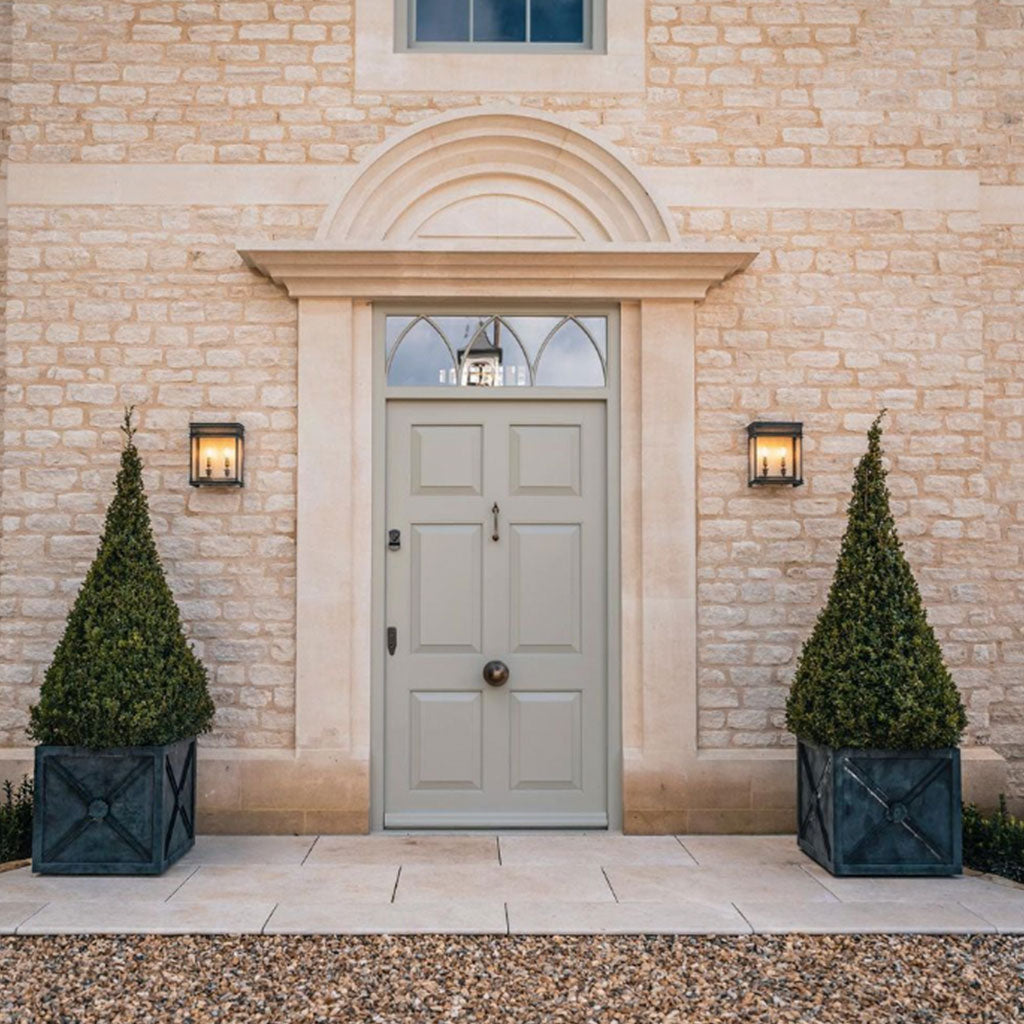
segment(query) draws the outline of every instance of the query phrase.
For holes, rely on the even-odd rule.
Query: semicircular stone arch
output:
[[[478,111],[448,115],[417,126],[384,146],[359,173],[348,190],[325,214],[318,233],[319,240],[352,243],[442,243],[456,240],[573,243],[656,243],[677,240],[671,217],[653,198],[628,163],[604,143],[550,117],[506,111]]]

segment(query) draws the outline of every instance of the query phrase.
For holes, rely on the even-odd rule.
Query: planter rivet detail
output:
[[[94,799],[89,803],[87,813],[90,818],[96,820],[101,820],[106,817],[109,812],[109,805],[104,799]]]

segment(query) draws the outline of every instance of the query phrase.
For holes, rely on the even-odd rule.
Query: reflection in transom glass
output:
[[[603,387],[607,381],[607,320],[604,316],[478,315],[471,316],[387,315],[385,322],[387,385],[403,387],[446,386],[483,387],[541,386],[554,387]]]

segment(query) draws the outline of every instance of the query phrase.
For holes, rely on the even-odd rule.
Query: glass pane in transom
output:
[[[385,319],[385,345],[388,385],[411,387],[438,386],[488,388],[526,387],[540,385],[551,387],[603,387],[607,381],[607,318],[602,316],[534,315],[488,313],[465,315],[388,315]]]

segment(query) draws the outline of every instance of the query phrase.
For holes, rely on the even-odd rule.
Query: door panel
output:
[[[600,826],[607,823],[607,664],[606,409],[601,401],[389,401],[387,409],[387,528],[401,530],[402,546],[386,553],[386,624],[398,630],[394,656],[385,655],[385,826],[398,827]],[[505,661],[511,673],[505,686],[489,687],[480,674],[489,660]]]
[[[414,651],[455,651],[480,652],[483,602],[482,551],[483,532],[479,524],[414,524],[411,528],[411,646]]]
[[[559,494],[578,495],[580,486],[580,427],[573,425],[561,426],[519,425],[510,428],[511,455],[510,460],[510,494]]]
[[[510,527],[510,650],[519,652],[554,653],[579,652],[581,611],[580,524],[517,524]]]
[[[418,425],[411,430],[411,490],[412,494],[480,494],[482,482],[482,427],[469,425]]]
[[[480,693],[413,692],[410,741],[411,787],[415,789],[437,788],[452,789],[480,789],[482,781],[482,702]]]
[[[511,763],[511,785],[517,789],[580,789],[582,784],[581,715],[582,694],[577,691],[547,693],[514,693],[510,695],[511,725],[510,741]]]

